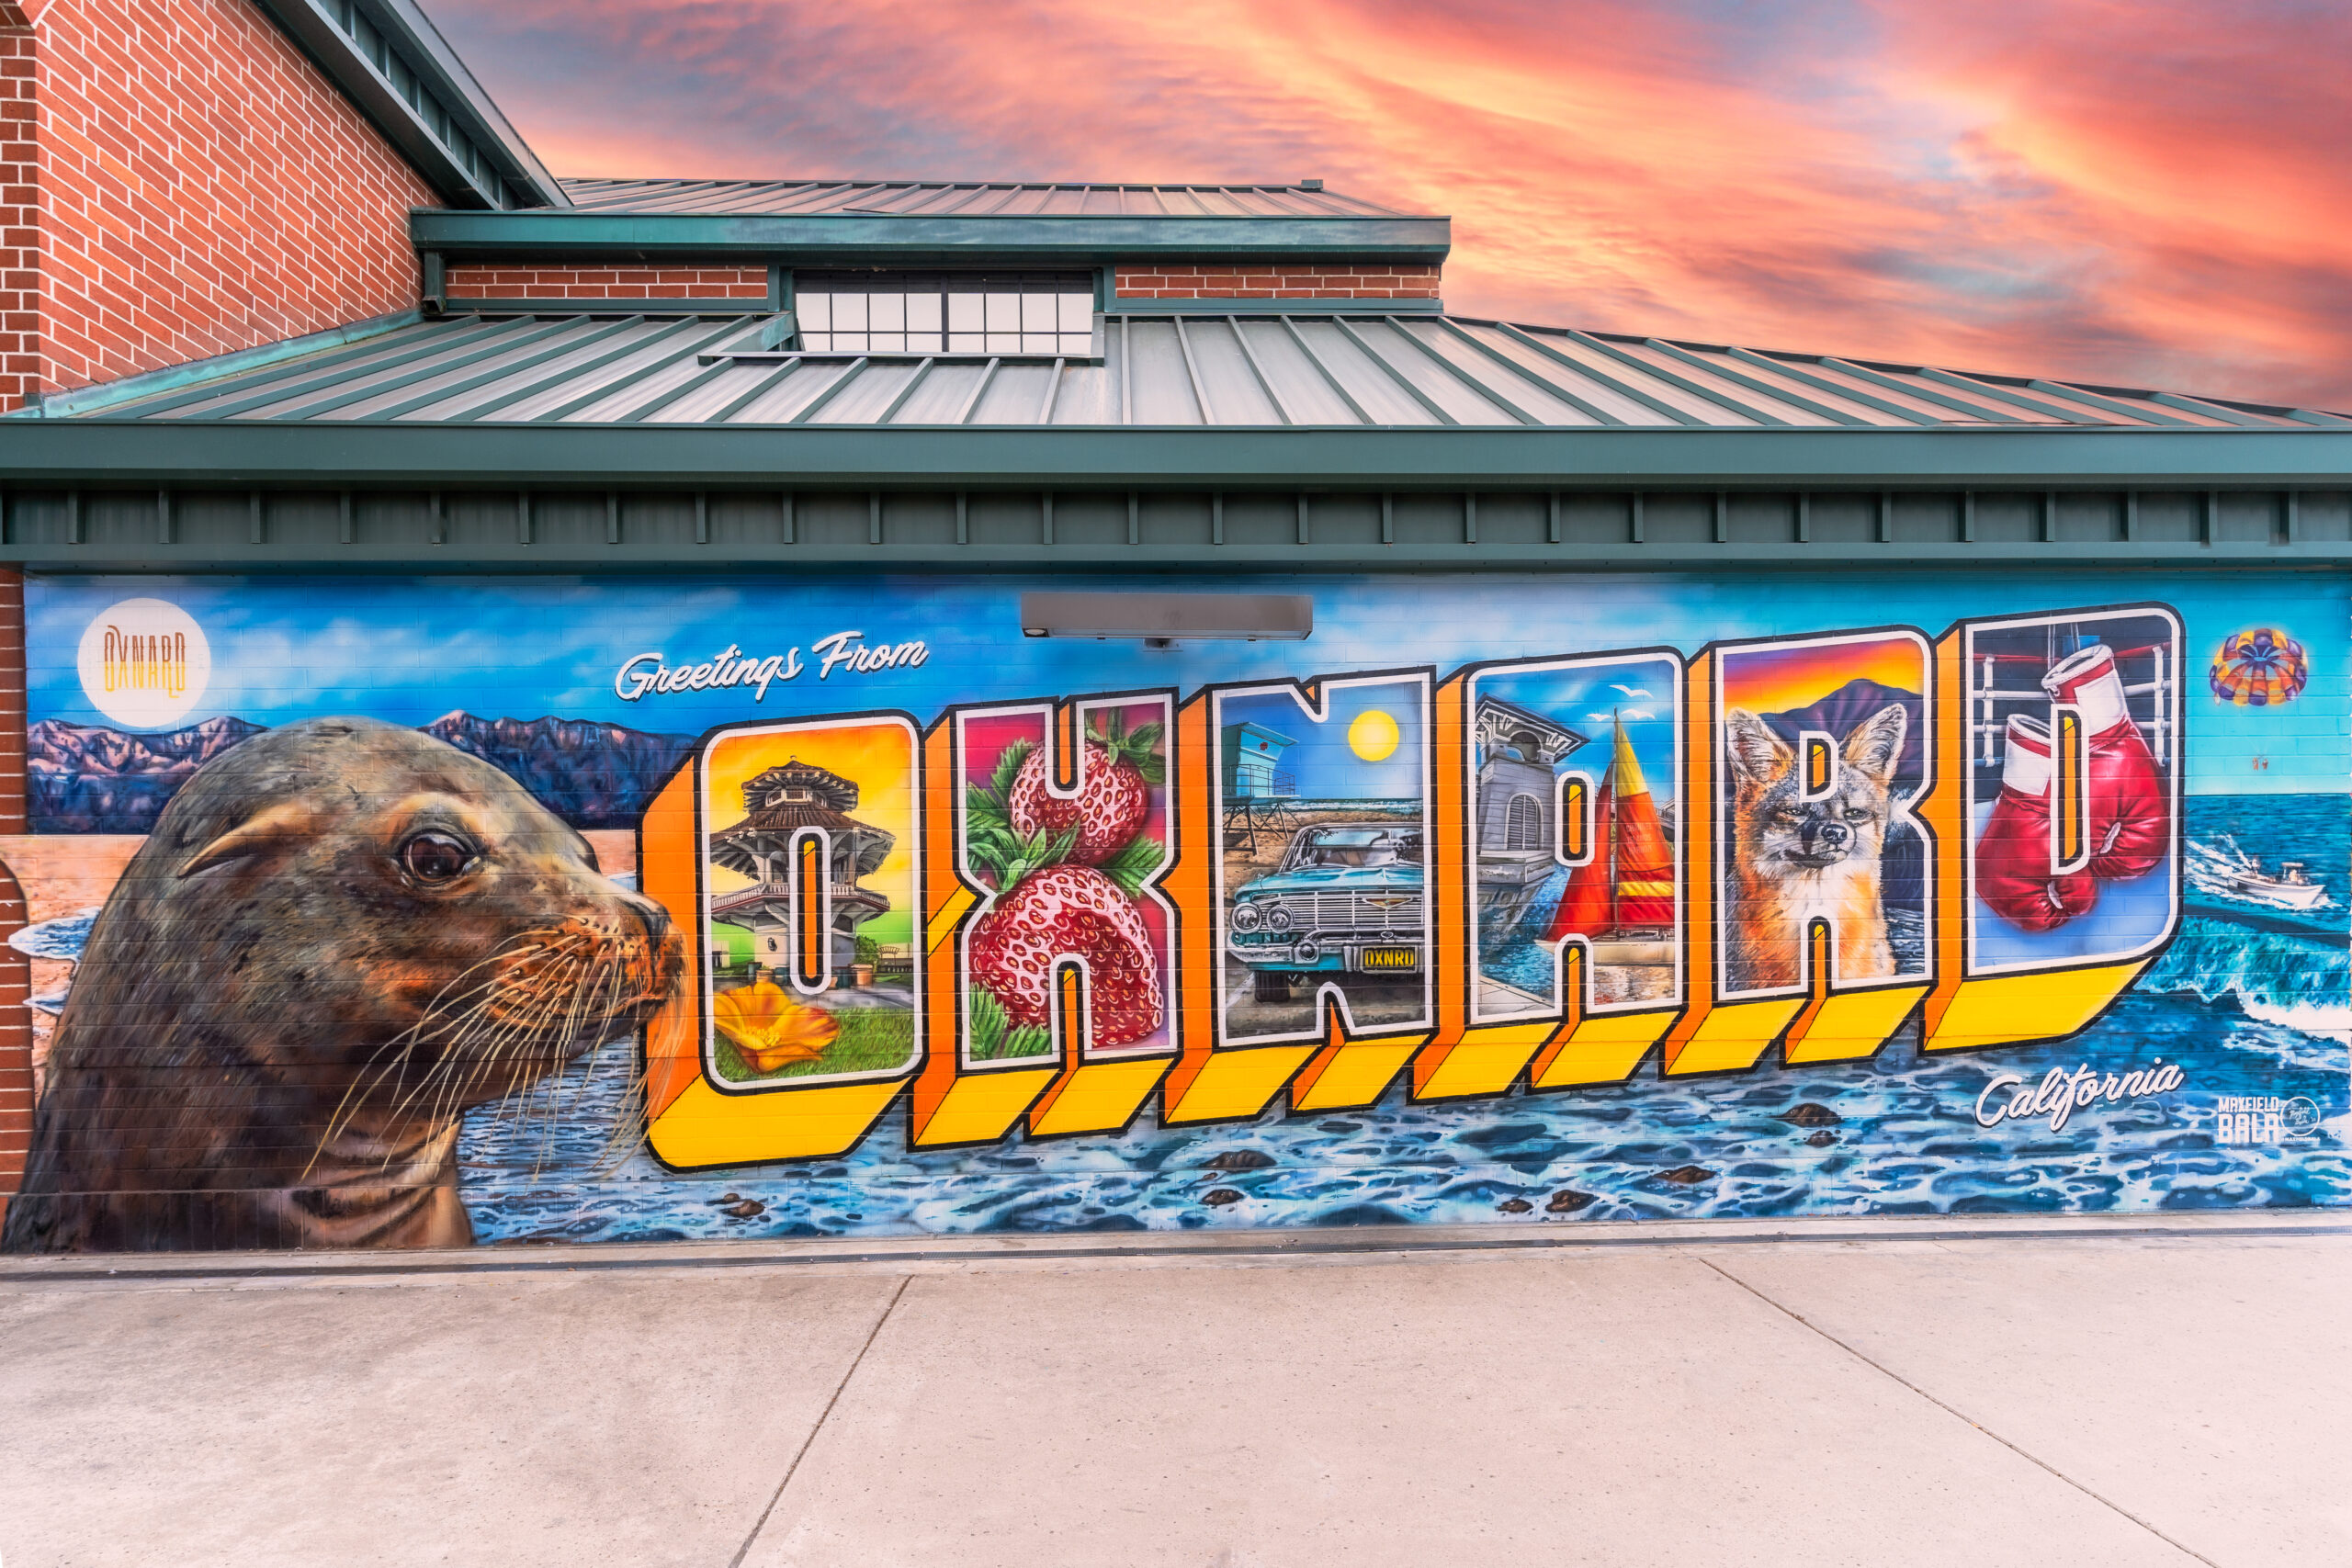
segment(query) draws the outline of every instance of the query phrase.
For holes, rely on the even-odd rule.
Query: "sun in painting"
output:
[[[1356,756],[1364,761],[1375,762],[1385,760],[1396,750],[1400,739],[1399,726],[1389,713],[1376,709],[1367,709],[1358,715],[1351,724],[1348,732],[1349,745]]]

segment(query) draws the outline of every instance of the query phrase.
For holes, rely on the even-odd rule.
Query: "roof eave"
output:
[[[153,420],[95,417],[0,423],[0,468],[14,487],[190,485],[631,488],[1062,486],[1406,489],[1877,487],[1996,490],[2098,487],[2352,489],[2352,431],[2086,427],[1922,428],[1129,426],[542,424]]]
[[[455,260],[471,256],[625,259],[740,257],[783,265],[934,265],[951,263],[1097,265],[1128,258],[1337,259],[1442,263],[1450,253],[1450,220],[1442,217],[1127,217],[1050,215],[1014,218],[650,214],[536,210],[505,212],[428,210],[411,215],[412,238],[418,249]]]
[[[355,12],[382,37],[443,114],[492,164],[490,172],[472,167],[431,126],[420,104],[412,102],[321,0],[258,0],[262,7],[313,60],[443,197],[453,206],[503,208],[511,205],[503,186],[551,208],[569,209],[570,198],[413,0],[351,0]]]

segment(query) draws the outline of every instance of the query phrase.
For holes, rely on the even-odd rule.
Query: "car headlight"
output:
[[[1232,913],[1231,923],[1234,930],[1238,932],[1251,932],[1257,931],[1263,922],[1265,915],[1260,905],[1252,901],[1244,901],[1237,904]]]
[[[1279,931],[1289,930],[1294,922],[1288,909],[1278,905],[1265,916],[1267,927],[1272,930]]]

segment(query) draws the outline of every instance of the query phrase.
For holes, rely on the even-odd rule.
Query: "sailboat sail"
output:
[[[1595,803],[1596,818],[1606,837],[1588,863],[1572,871],[1546,940],[1573,935],[1599,938],[1634,928],[1671,927],[1675,918],[1675,884],[1672,860],[1651,794],[1621,719],[1613,721],[1613,755],[1609,773]]]

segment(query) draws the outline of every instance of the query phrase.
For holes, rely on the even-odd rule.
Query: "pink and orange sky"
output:
[[[548,165],[560,175],[799,178],[830,176],[1278,181],[1319,175],[1335,188],[1455,220],[1443,295],[1454,310],[1530,321],[2352,409],[2352,96],[2340,85],[2352,48],[2352,4],[2337,0],[430,0],[434,17]]]

